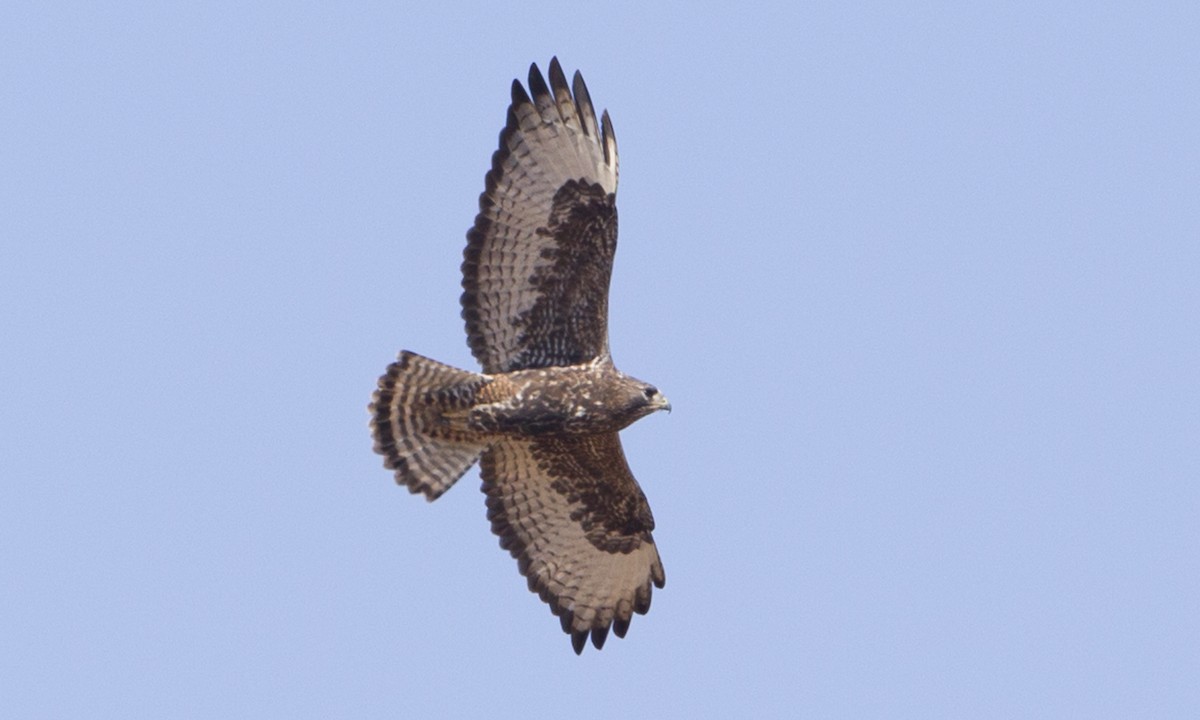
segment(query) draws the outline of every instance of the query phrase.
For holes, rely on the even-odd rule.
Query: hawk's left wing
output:
[[[530,590],[537,593],[560,618],[564,631],[570,634],[575,652],[580,653],[590,633],[594,647],[601,648],[611,627],[618,637],[626,635],[633,612],[645,614],[650,607],[652,586],[663,588],[666,578],[651,532],[655,525],[646,498],[628,468],[617,433],[602,435],[545,437],[529,439],[502,438],[484,453],[481,462],[481,474],[493,531],[500,536],[500,544],[518,559],[520,572],[527,577]]]

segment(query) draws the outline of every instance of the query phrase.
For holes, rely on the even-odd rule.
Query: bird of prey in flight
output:
[[[530,69],[527,89],[514,80],[511,103],[464,252],[461,305],[468,343],[483,372],[464,371],[404,350],[379,380],[370,408],[374,447],[400,484],[434,501],[479,461],[488,517],[501,546],[514,556],[529,588],[548,603],[579,654],[589,637],[598,650],[611,631],[624,638],[634,613],[648,612],[653,587],[663,588],[666,578],[652,534],[654,522],[648,503],[625,459],[618,432],[640,418],[671,406],[657,388],[618,371],[612,360],[607,332],[608,294],[617,237],[618,156],[615,135],[607,111],[598,122],[586,85],[578,71],[569,85],[557,58],[550,60],[548,83],[535,64]]]

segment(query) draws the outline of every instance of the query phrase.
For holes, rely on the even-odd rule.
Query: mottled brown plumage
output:
[[[529,92],[515,80],[508,115],[464,253],[462,305],[469,345],[484,372],[463,371],[405,351],[381,378],[370,407],[375,448],[399,483],[433,501],[479,460],[491,526],[535,591],[559,618],[578,654],[588,638],[600,649],[610,629],[623,638],[633,614],[649,611],[652,586],[662,588],[666,580],[652,535],[655,520],[624,456],[617,432],[648,413],[671,407],[656,388],[619,372],[612,363],[607,334],[608,291],[617,236],[616,194],[618,174],[616,140],[607,112],[599,123],[580,74],[569,87],[557,59],[551,60],[548,85],[535,65],[529,70]]]

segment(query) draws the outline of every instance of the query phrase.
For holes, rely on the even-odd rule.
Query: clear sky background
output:
[[[1200,14],[1195,3],[823,4],[403,3],[16,3],[0,11],[0,715],[7,717],[826,717],[1197,717],[1200,701]],[[620,239],[611,299],[612,348],[619,367],[662,388],[676,407],[622,433],[631,464],[653,506],[668,583],[625,638],[579,657],[490,532],[475,470],[432,506],[397,487],[371,450],[366,409],[376,378],[401,347],[472,368],[459,314],[459,261],[515,78],[554,55],[585,74],[597,106],[611,111],[621,149]]]

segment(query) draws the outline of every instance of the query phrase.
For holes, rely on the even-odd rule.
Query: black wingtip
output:
[[[593,646],[598,650],[602,650],[609,632],[609,626],[605,626],[593,629],[591,636]]]
[[[532,104],[532,100],[519,80],[514,78],[511,91],[512,106],[516,107],[523,104]]]
[[[571,102],[571,91],[564,72],[561,66],[555,57],[551,62],[549,69],[549,81],[556,100]]]
[[[577,655],[581,655],[587,639],[588,637],[588,632],[586,631],[573,631],[571,634],[571,641],[574,651]]]
[[[613,631],[617,637],[624,638],[629,628],[631,620],[630,618],[621,618],[619,617],[614,620]]]
[[[646,615],[651,607],[652,593],[651,585],[647,584],[638,588],[635,592],[635,596],[633,608],[636,613]]]
[[[578,111],[586,134],[594,136],[596,129],[596,114],[588,90],[581,73],[577,70],[573,76],[572,87]]]
[[[534,98],[541,96],[548,96],[550,92],[545,80],[536,63],[532,63],[530,68],[528,78],[529,93]]]
[[[601,127],[603,142],[603,149],[605,161],[608,165],[613,165],[615,159],[616,143],[615,133],[608,111],[604,110],[602,114],[601,123]]]

